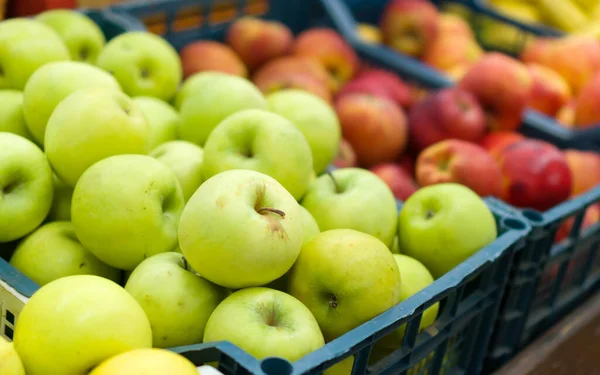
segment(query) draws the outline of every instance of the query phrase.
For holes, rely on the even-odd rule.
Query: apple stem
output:
[[[330,298],[329,303],[330,307],[335,309],[336,308],[338,307],[338,303],[337,299],[333,294]]]
[[[431,210],[427,210],[425,216],[425,217],[427,220],[433,218],[435,216],[435,212]]]
[[[285,218],[285,213],[282,211],[277,209],[266,207],[264,207],[257,210],[257,212],[261,214],[266,211],[267,212],[275,213],[283,218]]]
[[[338,193],[338,194],[342,192],[338,184],[331,171],[327,171],[327,173],[333,182],[333,183],[335,187],[336,193]]]

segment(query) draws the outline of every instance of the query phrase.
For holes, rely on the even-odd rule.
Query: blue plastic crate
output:
[[[358,50],[372,57],[381,64],[396,71],[400,74],[415,76],[430,83],[432,87],[446,87],[455,84],[452,80],[439,71],[413,58],[397,52],[385,46],[369,44],[361,40],[356,30],[357,22],[363,22],[373,24],[378,24],[384,8],[390,0],[323,0],[324,4],[333,16],[333,20],[336,26],[348,41]],[[552,32],[548,30],[542,32],[539,27],[524,24],[483,6],[475,0],[430,0],[441,9],[460,6],[464,11],[465,15],[472,27],[478,41],[485,49],[499,51],[513,55],[517,55],[523,47],[527,37],[537,35],[552,36]],[[521,130],[524,134],[551,142],[563,148],[574,148],[590,150],[600,150],[600,126],[583,129],[572,129],[562,126],[554,119],[532,109],[526,111],[522,123]],[[480,33],[482,23],[492,21],[498,22],[514,30],[514,40],[510,43],[510,47],[494,45]]]

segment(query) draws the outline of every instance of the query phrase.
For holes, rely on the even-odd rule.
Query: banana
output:
[[[538,3],[540,11],[544,17],[546,19],[554,26],[568,32],[573,32],[587,24],[589,20],[583,12],[572,2],[568,0],[539,0]]]
[[[584,11],[588,11],[598,4],[598,0],[573,0],[574,3],[578,6]]]
[[[541,16],[539,11],[534,5],[526,3],[516,0],[512,0],[506,1],[497,0],[491,3],[498,11],[506,15],[514,17],[519,20],[524,21],[535,23],[541,21]]]
[[[592,22],[587,25],[586,25],[575,32],[572,34],[577,35],[585,35],[594,37],[600,40],[600,22]]]
[[[600,1],[596,6],[590,9],[589,15],[590,19],[594,21],[595,22],[600,22]]]

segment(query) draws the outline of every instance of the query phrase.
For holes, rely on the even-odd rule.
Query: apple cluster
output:
[[[97,25],[80,13],[63,10],[46,12],[33,19],[12,19],[0,23],[0,246],[11,249],[9,263],[41,286],[18,315],[13,343],[0,347],[13,374],[130,374],[134,372],[192,374],[197,370],[188,360],[162,349],[205,342],[230,341],[259,359],[275,356],[294,361],[332,341],[410,297],[497,238],[496,219],[475,190],[452,181],[437,181],[412,193],[399,210],[393,191],[379,175],[357,166],[330,168],[344,150],[357,155],[363,167],[399,158],[407,145],[406,108],[413,105],[413,89],[390,72],[362,66],[353,49],[333,29],[311,28],[294,38],[284,24],[242,17],[229,28],[226,43],[199,41],[177,52],[166,40],[149,32],[126,32],[107,42]],[[376,349],[385,354],[401,344],[404,326],[380,341]],[[434,323],[440,308],[436,302],[422,314],[421,330]],[[351,359],[331,370],[349,374]]]

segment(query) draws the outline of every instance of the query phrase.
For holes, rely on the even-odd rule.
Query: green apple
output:
[[[331,341],[382,313],[400,302],[401,276],[396,261],[386,245],[374,236],[350,229],[335,229],[322,232],[304,246],[289,275],[288,292],[305,304],[314,315],[327,341]]]
[[[64,61],[70,59],[68,50],[58,34],[50,27],[36,20],[23,18],[14,18],[0,22],[0,89],[10,88],[19,90],[23,90],[30,76],[41,66],[54,61]]]
[[[182,189],[185,203],[187,202],[203,181],[201,166],[203,161],[203,150],[198,146],[192,143],[185,141],[177,140],[164,143],[151,151],[149,155],[157,159],[167,165],[176,175]]]
[[[300,208],[302,213],[303,235],[303,244],[311,240],[319,234],[320,230],[316,221],[312,216],[308,210],[302,206]]]
[[[138,349],[123,353],[108,359],[90,372],[89,375],[164,375],[168,374],[179,375],[198,375],[199,373],[195,365],[188,359],[179,354],[169,350],[152,348],[154,349]],[[207,375],[203,371],[201,375]]]
[[[283,358],[293,362],[324,346],[324,339],[317,322],[307,307],[295,298],[281,291],[260,287],[254,287],[235,292],[229,296],[218,306],[210,317],[206,326],[203,342],[228,341],[236,345],[258,359],[262,359],[273,356]]]
[[[34,230],[43,222],[49,211],[52,204],[53,195],[52,171],[44,153],[32,142],[20,136],[6,132],[0,132],[0,243],[7,242],[20,238]]]
[[[432,274],[434,278],[438,278],[496,239],[497,235],[496,223],[492,213],[481,198],[470,189],[462,185],[453,183],[442,183],[421,188],[407,199],[402,208],[398,220],[398,228],[399,246],[403,253],[421,262]]]
[[[394,238],[391,248],[390,246],[390,251],[395,254],[400,254],[401,252],[399,248],[399,243],[398,236],[394,236]]]
[[[24,274],[40,285],[45,285],[52,281],[66,276],[77,275],[98,275],[118,283],[122,277],[121,271],[107,265],[99,260],[90,252],[83,247],[77,238],[72,223],[67,221],[60,221],[44,224],[28,236],[19,244],[9,262]]]
[[[222,286],[235,289],[264,285],[284,275],[291,267],[296,260],[301,248],[303,239],[301,210],[299,205],[290,193],[274,179],[264,174],[251,170],[237,169],[220,173],[204,182],[194,194],[187,204],[182,214],[179,229],[179,244],[184,255],[192,267],[207,280]]]
[[[16,90],[0,90],[0,132],[8,132],[16,134],[33,141],[33,138],[27,127],[23,113],[23,93]]]
[[[73,188],[63,182],[55,175],[53,175],[53,180],[54,192],[52,205],[49,213],[46,218],[46,221],[71,221],[71,204],[73,192]]]
[[[321,231],[333,229],[352,229],[373,235],[391,247],[396,233],[397,223],[397,208],[394,196],[390,189],[383,180],[373,173],[367,170],[356,168],[343,168],[320,176],[311,184],[302,201],[302,205],[310,212],[317,222]]]
[[[290,120],[300,130],[307,140],[311,148],[313,159],[313,166],[316,173],[321,174],[333,161],[338,152],[341,138],[341,127],[336,113],[332,107],[322,99],[308,92],[295,89],[279,90],[269,95],[266,99],[270,110]]]
[[[400,296],[402,302],[424,289],[434,282],[434,278],[426,267],[417,260],[408,256],[400,254],[393,254],[401,274],[401,287]],[[404,336],[406,326],[402,325],[395,331],[378,342],[376,346],[380,346],[391,349],[396,349],[400,347]],[[420,321],[419,332],[433,324],[436,320],[439,309],[439,303],[435,303],[424,311]]]
[[[7,375],[26,375],[22,362],[17,352],[15,351],[13,343],[9,342],[2,336],[0,336],[0,374]]]
[[[162,100],[152,97],[145,97],[142,96],[133,98],[133,101],[137,103],[139,107],[142,111],[150,127],[150,150],[164,143],[176,140],[178,136],[178,131],[180,119],[177,111],[170,105]]]
[[[33,73],[26,85],[23,94],[23,111],[27,125],[36,142],[40,145],[44,145],[46,126],[51,115],[57,106],[61,102],[68,96],[76,91],[86,88],[105,88],[120,91],[120,87],[117,81],[111,75],[96,67],[81,62],[69,61],[63,61],[46,64]]]
[[[110,280],[95,275],[76,275],[61,278],[43,286],[35,293],[23,308],[17,321],[14,334],[14,345],[23,362],[27,375],[46,375],[85,374],[104,360],[118,354],[139,348],[150,348],[152,344],[152,334],[150,324],[142,308],[122,287]]]
[[[186,270],[186,262],[182,255],[174,252],[169,252],[155,255],[145,260],[137,266],[130,276],[125,286],[125,290],[135,298],[146,313],[152,327],[153,337],[153,347],[165,348],[196,344],[202,342],[205,326],[210,315],[225,296],[224,289],[211,283],[194,273]]]
[[[72,220],[77,236],[83,245],[102,261],[114,267],[125,270],[132,270],[147,257],[172,250],[177,246],[177,229],[184,202],[180,186],[174,173],[165,165],[152,157],[143,155],[119,155],[104,159],[90,167],[82,176],[74,190],[72,204]]]
[[[123,154],[147,154],[149,150],[149,139],[150,129],[140,108],[124,93],[109,89],[89,88],[77,91],[69,96],[58,105],[49,119],[45,135],[45,151],[52,166],[57,176],[69,186],[74,187],[83,172],[96,162],[111,156]]]
[[[251,169],[268,175],[276,179],[280,183],[298,200],[304,195],[310,183],[312,174],[312,158],[310,148],[306,140],[298,129],[289,121],[283,117],[263,110],[250,109],[241,111],[229,117],[216,127],[209,137],[204,148],[204,160],[202,166],[202,172],[203,178],[207,179],[221,172],[232,169]]]
[[[253,83],[244,78],[223,73],[211,72],[203,72],[191,76],[184,84],[176,101],[181,115],[180,138],[202,146],[206,143],[211,132],[224,120],[231,115],[246,109],[267,109],[267,103],[262,93]]]
[[[53,9],[40,14],[35,18],[39,21],[49,26],[57,32],[68,48],[72,60],[85,62],[91,64],[95,64],[98,56],[102,50],[106,42],[105,36],[98,25],[83,13],[67,9]]]
[[[165,40],[161,37],[146,31],[132,31],[119,35],[107,43],[97,60],[97,65],[103,69],[113,74],[126,93],[131,96],[151,96],[167,101],[171,99],[175,94],[182,78],[182,68],[180,59],[175,49]]]

